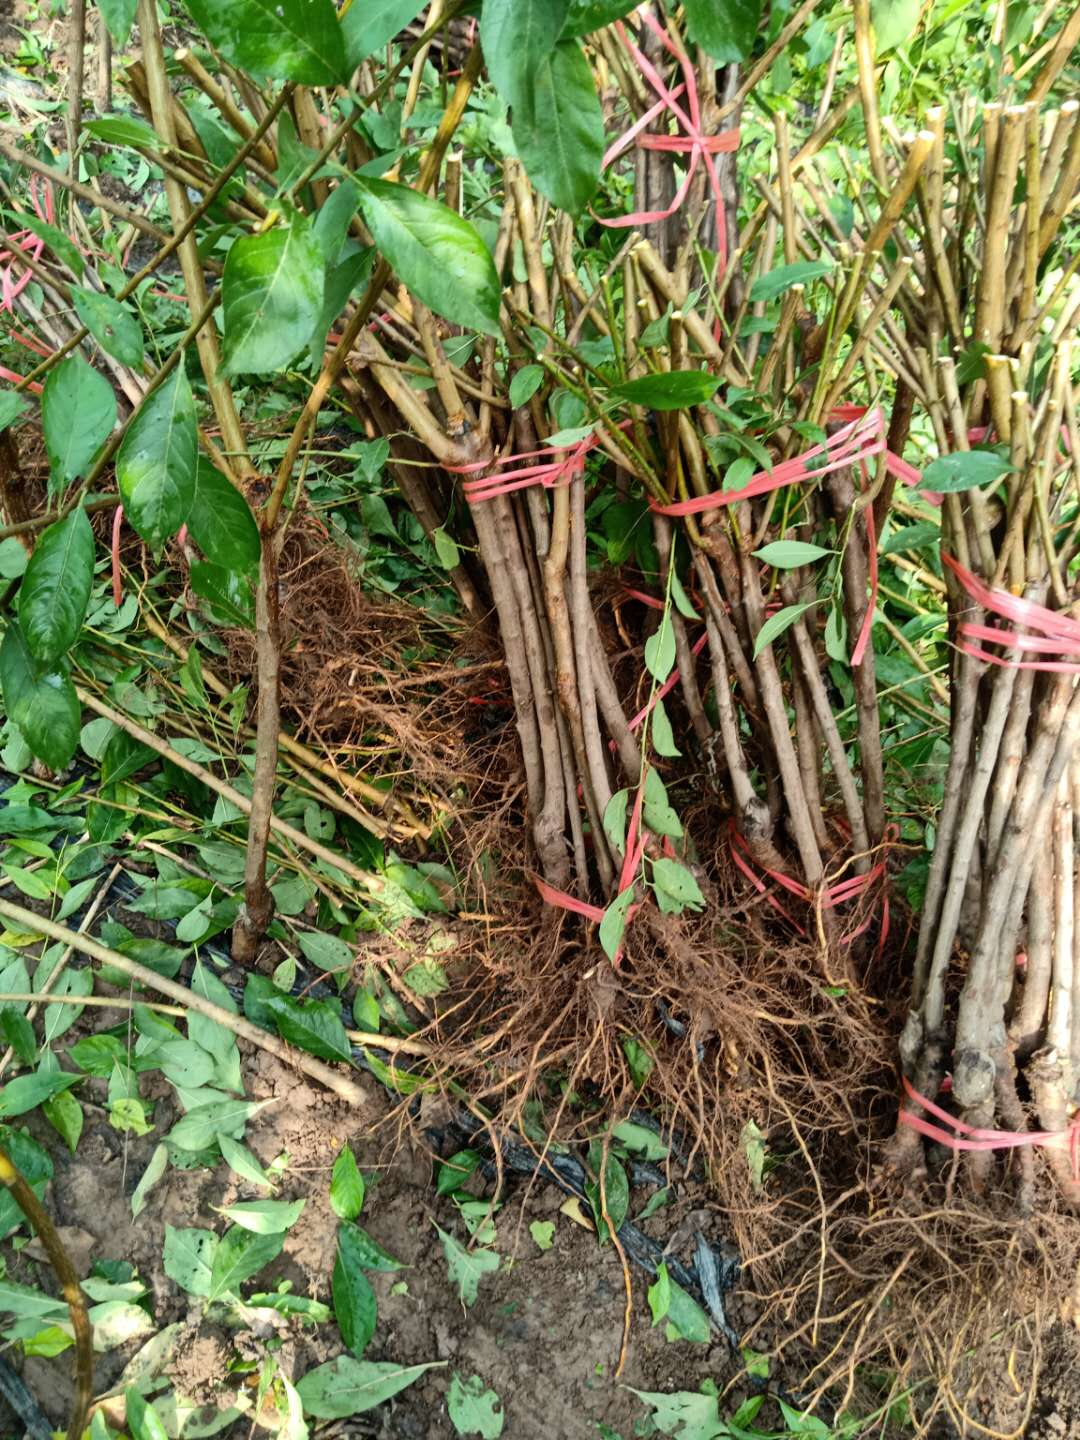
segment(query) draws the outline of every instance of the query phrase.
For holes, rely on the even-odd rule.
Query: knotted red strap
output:
[[[616,899],[634,887],[651,833],[640,827],[644,797],[644,777],[638,788],[628,828],[624,856]],[[535,874],[532,878],[541,897],[547,904],[584,917],[598,924],[604,919],[605,910],[555,888]],[[627,927],[640,906],[633,902],[627,907],[626,922]],[[618,967],[622,951],[620,944],[612,963]]]
[[[34,277],[28,267],[23,267],[17,277],[13,274],[15,257],[14,251],[18,250],[39,261],[45,247],[45,241],[31,230],[24,229],[5,237],[4,244],[8,247],[0,251],[0,310],[13,310],[14,301]],[[55,216],[51,183],[32,173],[29,183],[31,203],[39,219],[47,223],[53,223]]]
[[[822,909],[832,909],[863,894],[886,875],[886,861],[884,855],[864,874],[853,875],[815,892],[799,881],[779,871],[765,868],[764,874],[805,904],[818,906]],[[805,929],[794,919],[751,866],[749,860],[753,858],[748,844],[732,820],[729,824],[729,839],[731,855],[737,867],[767,901],[800,935],[805,936]],[[847,945],[869,928],[872,917],[868,917],[857,928],[841,938]],[[889,915],[887,896],[883,899],[882,930],[887,934]],[[898,837],[896,826],[890,826],[886,833],[884,845],[893,844]]]
[[[1080,622],[1032,601],[998,588],[992,588],[950,556],[942,552],[942,560],[956,576],[964,590],[978,605],[1003,619],[1034,633],[968,622],[959,624],[960,648],[973,657],[1002,667],[1070,674],[1080,674],[1080,662],[1063,660],[1062,656],[1080,656]],[[982,641],[1025,652],[1053,656],[1057,659],[1018,660],[994,654],[977,645],[967,644],[968,640]]]
[[[1076,1116],[1065,1130],[1016,1132],[978,1128],[949,1113],[915,1090],[906,1074],[902,1079],[904,1091],[912,1101],[950,1129],[943,1129],[908,1109],[901,1108],[898,1122],[952,1150],[982,1152],[1024,1147],[1067,1148],[1070,1155],[1073,1180],[1080,1183],[1080,1113]]]
[[[796,482],[809,480],[855,464],[882,452],[885,448],[883,415],[880,407],[875,407],[844,424],[825,441],[812,447],[802,454],[776,464],[770,470],[756,472],[747,483],[736,490],[724,490],[663,505],[650,499],[650,508],[657,513],[672,516],[689,516],[721,508],[774,491]],[[823,457],[823,463],[809,468],[807,462]]]
[[[637,211],[623,217],[599,220],[601,224],[613,228],[631,228],[664,220],[678,211],[687,197],[699,164],[704,163],[716,209],[716,229],[719,270],[723,270],[728,260],[723,196],[713,156],[719,153],[732,153],[738,148],[740,135],[737,129],[709,136],[702,133],[700,106],[694,69],[689,57],[673,41],[668,33],[646,9],[639,16],[665,48],[679,63],[684,81],[673,90],[669,88],[656,68],[629,36],[624,25],[617,22],[616,30],[639,70],[659,98],[608,150],[603,158],[604,169],[634,142],[641,148],[688,155],[689,161],[684,179],[670,206],[663,210]],[[645,133],[646,127],[665,111],[674,117],[684,133],[672,135]],[[677,102],[683,94],[686,99],[686,109]]]

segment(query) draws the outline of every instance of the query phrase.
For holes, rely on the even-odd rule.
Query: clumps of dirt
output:
[[[233,1403],[234,1393],[227,1383],[228,1371],[233,1352],[233,1345],[227,1335],[213,1331],[193,1317],[192,1323],[184,1326],[174,1341],[169,1359],[162,1370],[180,1394],[197,1406],[211,1406],[219,1410],[227,1409]]]

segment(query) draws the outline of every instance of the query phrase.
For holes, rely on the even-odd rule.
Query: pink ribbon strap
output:
[[[1035,634],[1025,634],[1016,629],[994,627],[972,622],[964,622],[959,625],[960,648],[973,657],[996,665],[1020,669],[1069,674],[1080,674],[1080,664],[1061,658],[1067,656],[1080,657],[1080,622],[1032,601],[998,588],[992,588],[943,551],[942,559],[956,577],[965,591],[979,606],[1016,626],[1021,626]],[[1024,652],[1059,657],[1055,659],[1019,660],[1001,656],[985,650],[982,646],[969,644],[969,640],[981,641]]]
[[[1080,1183],[1080,1114],[1062,1131],[1013,1132],[975,1127],[948,1112],[918,1092],[905,1074],[902,1078],[904,1091],[910,1100],[950,1129],[943,1129],[908,1109],[901,1108],[898,1122],[952,1150],[982,1152],[1024,1147],[1067,1148],[1070,1155],[1073,1179]]]
[[[887,874],[884,855],[865,874],[854,875],[816,892],[782,872],[766,868],[764,874],[806,905],[819,905],[822,909],[832,909],[865,893]],[[729,830],[730,851],[737,868],[747,877],[762,896],[802,936],[806,935],[805,929],[791,915],[749,864],[752,857],[749,846],[732,821]],[[868,917],[857,928],[842,937],[842,943],[849,944],[869,927],[872,917]],[[884,896],[882,908],[882,932],[886,934],[889,921],[888,899]],[[885,846],[894,843],[899,834],[894,825],[886,831]]]
[[[684,180],[670,206],[663,210],[639,211],[619,218],[600,219],[600,223],[611,228],[630,228],[665,220],[678,211],[686,199],[699,164],[704,163],[716,209],[716,230],[719,265],[721,271],[727,264],[727,246],[723,196],[714,159],[715,154],[735,152],[739,144],[739,130],[729,130],[709,137],[702,133],[700,106],[693,65],[688,57],[672,40],[668,33],[647,10],[641,10],[640,17],[668,52],[679,62],[684,81],[673,90],[669,88],[656,68],[629,36],[624,25],[617,22],[616,30],[639,70],[659,98],[608,150],[603,159],[603,168],[607,167],[633,143],[645,149],[690,155]],[[684,133],[672,135],[645,133],[646,127],[665,111],[673,116]],[[678,101],[685,94],[686,108]]]
[[[724,507],[771,492],[797,482],[809,480],[845,467],[850,467],[885,450],[884,423],[881,407],[875,407],[845,424],[824,442],[814,446],[802,454],[778,463],[768,471],[759,471],[737,490],[713,492],[664,505],[650,500],[650,507],[657,513],[673,516],[693,515]],[[807,462],[824,456],[824,463],[809,469]]]
[[[633,889],[651,834],[640,826],[644,797],[644,779],[637,792],[628,829],[623,861],[616,898]],[[533,875],[534,884],[545,903],[568,912],[580,915],[598,924],[604,919],[605,910],[552,887],[538,875]],[[639,904],[629,904],[625,921],[627,926],[639,908]],[[620,944],[612,962],[617,968],[623,951]]]

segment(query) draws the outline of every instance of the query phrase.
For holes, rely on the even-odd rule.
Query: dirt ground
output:
[[[709,1377],[722,1389],[734,1370],[728,1345],[670,1344],[650,1323],[643,1272],[634,1273],[634,1315],[624,1374],[616,1381],[625,1306],[624,1276],[616,1253],[558,1211],[567,1197],[557,1186],[515,1183],[496,1223],[500,1271],[482,1280],[477,1302],[467,1311],[456,1297],[434,1225],[467,1239],[452,1202],[435,1195],[431,1157],[407,1142],[398,1146],[396,1121],[384,1125],[390,1102],[370,1079],[371,1112],[363,1117],[270,1056],[245,1054],[248,1097],[276,1101],[250,1121],[244,1141],[265,1165],[286,1150],[290,1158],[278,1199],[306,1199],[305,1211],[286,1237],[283,1254],[245,1288],[272,1288],[286,1278],[299,1293],[329,1303],[337,1223],[327,1200],[331,1165],[343,1141],[351,1144],[369,1187],[361,1221],[375,1240],[409,1267],[398,1274],[371,1275],[379,1308],[378,1326],[365,1358],[404,1364],[446,1362],[373,1413],[353,1418],[339,1434],[448,1439],[456,1435],[444,1402],[451,1374],[477,1375],[502,1398],[510,1438],[631,1436],[647,1410],[628,1390],[695,1390]],[[84,1271],[95,1259],[127,1260],[150,1286],[155,1329],[177,1326],[162,1368],[178,1392],[208,1407],[204,1420],[229,1404],[234,1391],[223,1373],[232,1353],[267,1353],[261,1336],[216,1330],[162,1270],[165,1225],[225,1228],[217,1207],[264,1195],[224,1168],[180,1171],[170,1167],[136,1220],[131,1218],[131,1197],[162,1131],[143,1138],[123,1137],[102,1120],[89,1123],[74,1157],[42,1126],[36,1137],[48,1145],[56,1170],[47,1201]],[[337,1328],[331,1323],[306,1332],[284,1325],[277,1335],[284,1369],[295,1379],[342,1350]],[[57,1427],[64,1425],[71,1396],[70,1353],[51,1359],[28,1357],[23,1376]],[[97,1357],[95,1387],[99,1395],[112,1385],[145,1338]],[[554,1245],[543,1253],[529,1235],[528,1222],[540,1219],[555,1222]],[[11,1276],[52,1288],[47,1268],[23,1259]],[[156,1093],[162,1125],[168,1125],[171,1088],[163,1081]],[[248,1435],[249,1418],[221,1433]],[[659,1236],[672,1220],[645,1222]]]

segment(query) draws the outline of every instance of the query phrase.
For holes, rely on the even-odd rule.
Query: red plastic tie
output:
[[[585,456],[599,441],[594,432],[573,446],[548,446],[529,452],[457,466],[446,467],[451,473],[466,475],[509,465],[517,467],[499,474],[482,475],[475,479],[464,481],[462,488],[468,503],[476,504],[538,484],[553,488],[567,484],[584,469]],[[536,459],[543,456],[559,457],[539,464],[523,466],[520,462]]]
[[[671,692],[680,680],[680,670],[674,669],[665,683],[655,690],[647,704],[629,721],[629,727],[631,731],[637,729],[651,713],[657,704]],[[707,640],[707,633],[703,633],[694,644],[691,652],[693,656],[699,655]]]
[[[665,505],[649,500],[650,508],[657,513],[672,516],[687,516],[721,508],[774,491],[796,482],[810,480],[839,469],[852,466],[885,451],[884,420],[880,406],[874,408],[846,423],[824,442],[814,446],[802,454],[778,463],[768,471],[759,471],[743,486],[733,491],[718,491]],[[826,455],[826,462],[809,470],[807,462]]]
[[[975,1127],[948,1112],[915,1090],[905,1074],[902,1078],[904,1091],[913,1102],[950,1129],[945,1130],[902,1106],[899,1116],[900,1123],[952,1150],[982,1152],[1026,1147],[1067,1148],[1070,1156],[1073,1180],[1080,1183],[1080,1113],[1065,1130],[1015,1132]]]
[[[1028,635],[1014,628],[993,627],[973,622],[964,622],[959,626],[960,648],[973,657],[1000,666],[1019,669],[1071,674],[1080,674],[1080,664],[1060,658],[1066,656],[1080,656],[1080,622],[1035,602],[988,585],[943,551],[942,560],[956,576],[964,590],[979,606],[1016,626],[1036,632]],[[983,641],[1019,651],[1058,657],[1051,660],[1021,660],[999,656],[967,641]]]
[[[699,164],[704,163],[715,204],[718,263],[721,273],[728,263],[724,199],[714,158],[718,153],[732,153],[739,147],[740,133],[736,128],[708,136],[703,133],[700,106],[694,68],[686,53],[673,42],[667,30],[645,9],[638,16],[681,67],[683,82],[673,89],[669,88],[656,68],[629,36],[621,21],[616,24],[617,33],[643,76],[659,98],[607,151],[602,162],[605,169],[634,142],[641,148],[689,155],[689,161],[683,182],[669,207],[662,210],[641,210],[622,217],[600,219],[601,224],[610,228],[631,228],[664,220],[677,212],[686,200]],[[684,133],[671,135],[644,133],[646,127],[665,111],[673,117]],[[685,109],[678,101],[684,94],[686,101]]]
[[[851,876],[817,892],[811,890],[801,882],[781,872],[765,867],[764,874],[803,903],[825,909],[832,909],[865,893],[885,876],[886,862],[883,855],[865,874]],[[732,820],[728,828],[731,854],[737,867],[751,882],[758,891],[803,937],[806,933],[804,928],[792,917],[749,863],[753,856],[748,844]],[[842,937],[842,942],[848,944],[870,927],[872,917],[867,917],[857,928]],[[898,836],[896,826],[889,826],[884,837],[885,846],[894,843]],[[883,896],[882,926],[887,935],[888,919],[887,896]]]

